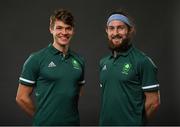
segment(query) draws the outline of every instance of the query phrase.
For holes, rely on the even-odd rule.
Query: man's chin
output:
[[[122,44],[120,43],[115,43],[117,44],[113,44],[113,47],[117,48],[115,47],[119,48],[117,47],[121,47]]]
[[[68,45],[69,44],[69,40],[61,40],[58,42],[62,45]]]
[[[112,42],[112,47],[116,49],[116,48],[120,48],[122,46],[122,42]]]
[[[109,48],[112,50],[116,50],[121,48],[121,46],[119,45],[109,45]]]
[[[111,41],[113,45],[119,45],[123,42],[121,40],[115,41],[111,40],[113,41]]]
[[[114,51],[114,50],[118,50],[117,51],[122,49],[124,46],[128,44],[129,43],[124,42],[120,43],[116,43],[110,42],[109,48]]]

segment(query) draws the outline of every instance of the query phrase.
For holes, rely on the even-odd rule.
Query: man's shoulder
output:
[[[111,55],[107,55],[103,57],[100,59],[100,64],[101,64],[109,60],[110,56]]]
[[[155,65],[152,59],[145,53],[141,50],[136,48],[135,48],[134,52],[136,57],[136,61],[137,59],[138,63],[142,63],[140,64],[145,63],[150,63],[154,65],[155,67]]]
[[[146,53],[145,53],[141,50],[137,48],[134,47],[134,48],[133,52],[132,52],[137,59],[142,60],[147,59],[147,57],[148,57]]]
[[[43,48],[37,51],[31,53],[29,57],[31,59],[35,60],[39,60],[43,58],[43,57],[47,55],[47,50],[48,52],[47,48],[48,49],[46,46],[45,48]]]

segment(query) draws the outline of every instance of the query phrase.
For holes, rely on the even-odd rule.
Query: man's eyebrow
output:
[[[56,26],[59,28],[71,28],[71,26]]]
[[[59,27],[63,28],[63,26],[56,26]]]
[[[116,27],[114,26],[106,26],[109,27]]]

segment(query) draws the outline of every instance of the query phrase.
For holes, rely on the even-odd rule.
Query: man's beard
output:
[[[122,37],[118,35],[113,37],[111,38],[113,39],[109,40],[109,49],[112,51],[122,52],[126,50],[128,49],[126,48],[128,48],[130,44],[130,39],[131,41],[130,37],[127,37],[124,39],[122,41],[119,45],[114,45],[112,41],[112,40],[116,38],[121,39]]]

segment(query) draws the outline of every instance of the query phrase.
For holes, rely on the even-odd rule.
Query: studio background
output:
[[[21,72],[23,63],[31,53],[45,47],[52,42],[52,36],[49,32],[49,18],[54,9],[59,7],[69,9],[73,14],[76,20],[75,31],[76,32],[71,42],[71,48],[86,58],[86,75],[85,73],[86,82],[85,95],[79,99],[79,108],[81,125],[98,125],[100,105],[100,96],[98,67],[100,58],[108,54],[107,42],[108,42],[105,31],[106,20],[108,13],[115,9],[122,8],[126,10],[134,19],[136,26],[137,32],[134,38],[133,43],[140,49],[150,56],[158,67],[159,71],[158,78],[160,82],[161,102],[160,108],[154,119],[152,119],[150,125],[180,125],[180,91],[179,93],[180,85],[180,66],[180,49],[180,2],[177,0],[171,0],[167,1],[161,0],[0,0],[0,7],[0,66],[1,70],[0,77],[0,125],[31,125],[32,120],[17,105],[15,101],[19,76]]]

